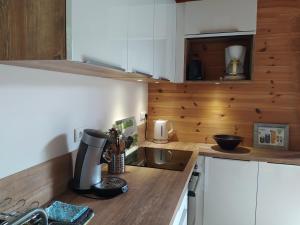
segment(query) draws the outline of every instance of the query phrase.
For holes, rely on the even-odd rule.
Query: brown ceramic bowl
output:
[[[226,135],[220,134],[222,135],[214,135],[213,137],[214,139],[220,147],[224,150],[233,150],[239,145],[242,140],[242,137],[238,136],[230,135]]]

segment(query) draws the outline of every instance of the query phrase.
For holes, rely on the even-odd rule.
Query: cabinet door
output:
[[[187,192],[185,192],[184,197],[179,206],[174,218],[172,225],[187,225],[187,211],[188,201],[188,197]]]
[[[204,225],[255,225],[256,194],[257,188],[258,162],[242,161],[211,158],[205,158],[205,179],[204,202]]]
[[[154,78],[158,79],[159,78],[164,78],[173,81],[175,73],[175,46],[176,24],[176,2],[173,0],[155,0],[154,29]]]
[[[66,57],[65,50],[66,48],[65,43],[66,31],[65,22],[66,18],[65,13],[65,0],[7,0],[0,0],[0,60],[48,60],[65,59]]]
[[[154,8],[154,0],[129,0],[129,12],[128,35],[128,66],[129,72],[138,72],[150,75],[153,75],[154,71]]]
[[[185,43],[184,30],[185,14],[184,16],[185,8],[185,3],[177,3],[176,8],[176,53],[175,62],[176,60],[175,67],[175,77],[174,82],[181,83],[183,83],[185,79],[184,80],[185,74]]]
[[[68,22],[67,26],[68,38],[68,58],[77,61],[90,61],[124,70],[127,70],[127,40],[128,8],[128,0],[68,0]]]
[[[224,1],[216,0],[205,0],[201,1],[190,2],[186,3],[185,10],[185,34],[190,34],[213,33],[222,32],[245,31],[256,31],[257,4],[257,0],[228,0]]]
[[[285,165],[266,163],[259,163],[258,195],[257,200],[257,220],[256,225],[300,225],[300,191],[300,166]]]

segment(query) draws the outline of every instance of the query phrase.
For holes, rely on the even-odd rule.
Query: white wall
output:
[[[2,178],[76,149],[79,146],[73,142],[73,132],[74,128],[85,127],[105,130],[111,127],[112,123],[116,120],[131,116],[135,116],[138,123],[140,111],[147,111],[147,85],[145,84],[84,76],[61,73],[0,65],[0,177]]]

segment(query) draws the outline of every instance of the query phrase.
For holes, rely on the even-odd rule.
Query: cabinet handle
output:
[[[201,174],[198,172],[193,172],[192,177],[195,177],[196,181],[196,183],[193,190],[189,190],[188,192],[188,196],[193,197],[197,196],[196,195],[196,190],[199,184],[199,180],[201,179]]]
[[[143,75],[150,78],[151,76],[152,78],[152,75],[148,73],[142,72],[137,70],[133,70],[133,73],[135,73]]]
[[[170,81],[171,80],[163,77],[159,77],[158,80],[166,81]]]
[[[99,61],[99,60],[88,57],[83,57],[83,63],[88,64],[95,66],[105,67],[108,68],[116,70],[123,72],[126,72],[126,70],[120,66],[114,65],[113,65]]]
[[[268,162],[259,162],[260,164],[264,163],[271,164],[281,165],[292,166],[298,166],[298,164],[292,164],[282,163],[276,162],[272,162],[266,161]]]

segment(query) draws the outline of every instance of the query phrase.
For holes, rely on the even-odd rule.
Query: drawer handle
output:
[[[135,73],[143,75],[150,78],[151,76],[152,78],[152,75],[148,73],[143,72],[138,70],[133,70],[133,73]]]

